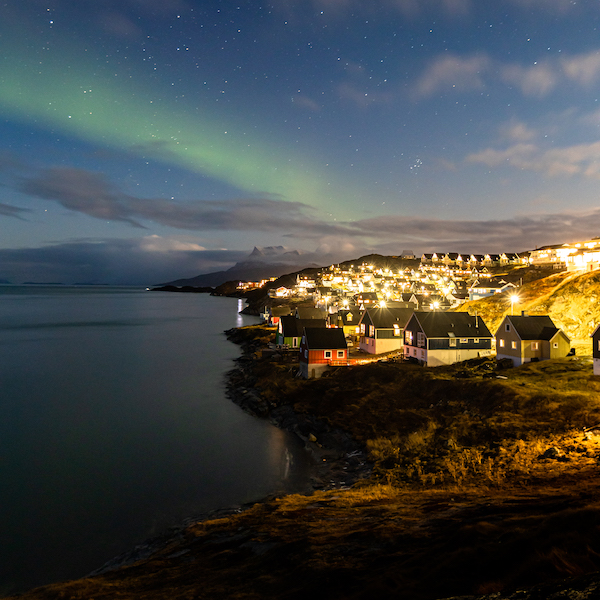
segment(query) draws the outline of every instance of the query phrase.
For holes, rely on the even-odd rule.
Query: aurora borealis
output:
[[[283,245],[306,252],[310,260],[330,262],[373,251],[396,254],[403,250],[512,251],[599,235],[598,182],[600,175],[600,37],[597,30],[600,8],[595,2],[504,0],[487,7],[470,0],[377,0],[369,4],[346,0],[281,0],[270,3],[175,0],[19,1],[0,2],[0,168],[2,176],[0,203],[0,280],[150,282],[227,268],[256,245]]]

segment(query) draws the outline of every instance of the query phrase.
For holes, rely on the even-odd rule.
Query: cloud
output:
[[[317,102],[307,96],[297,94],[292,97],[292,101],[295,105],[300,107],[305,108],[314,112],[320,112],[322,108]]]
[[[482,89],[486,86],[483,76],[490,66],[490,59],[484,55],[476,55],[468,57],[463,57],[456,55],[444,55],[435,59],[426,69],[415,85],[415,94],[419,97],[429,96],[441,90],[451,89],[458,92],[462,92]]]
[[[563,58],[561,61],[562,68],[567,77],[583,86],[589,86],[597,82],[600,77],[600,52],[594,51],[589,53],[580,55],[570,58]]]
[[[299,12],[308,7],[314,10],[336,18],[344,17],[350,14],[361,14],[365,15],[380,14],[382,9],[388,9],[400,14],[407,18],[416,18],[423,14],[430,12],[445,14],[452,17],[459,17],[467,15],[472,5],[471,0],[373,0],[367,3],[360,0],[276,0],[271,4],[274,8],[284,13],[288,18],[296,16]]]
[[[543,12],[560,13],[565,13],[573,9],[579,9],[578,3],[571,0],[511,0],[512,3],[526,10],[539,9]]]
[[[600,51],[595,50],[590,52],[572,56],[558,56],[552,60],[546,58],[526,65],[515,63],[504,63],[484,54],[465,56],[442,54],[431,61],[413,86],[413,92],[416,97],[427,97],[439,92],[453,91],[462,93],[486,88],[498,82],[518,88],[525,96],[539,98],[546,96],[559,88],[568,86],[572,87],[573,83],[583,87],[589,87],[600,81]]]
[[[157,239],[154,235],[152,239],[106,240],[82,240],[44,246],[40,248],[0,249],[0,279],[6,279],[14,283],[29,281],[70,283],[104,283],[122,285],[150,285],[183,277],[193,277],[200,273],[213,272],[226,269],[245,257],[247,253],[242,251],[173,249],[168,239]]]
[[[516,64],[502,66],[500,70],[501,78],[505,83],[519,87],[524,95],[531,96],[541,97],[546,95],[554,89],[558,84],[560,76],[556,65],[548,61],[528,67],[524,67]]]
[[[533,140],[539,133],[523,123],[514,119],[500,127],[500,133],[502,138],[513,142],[524,143]]]
[[[502,165],[511,166],[515,168],[545,173],[550,176],[567,175],[565,176],[580,175],[600,180],[600,141],[588,144],[582,144],[559,148],[543,149],[534,144],[517,144],[502,150],[489,148],[467,156],[465,160],[472,163],[481,163],[491,167],[497,167]]]
[[[420,253],[433,250],[441,251],[480,252],[522,251],[550,243],[559,243],[595,237],[600,229],[600,209],[584,213],[561,213],[536,216],[520,216],[504,220],[465,220],[455,221],[408,217],[388,216],[354,222],[353,226],[362,231],[363,235],[373,234],[386,239],[385,247],[390,250],[390,245],[396,243],[399,253],[403,247],[408,247]]]
[[[21,179],[19,190],[24,193],[48,200],[55,201],[69,210],[82,213],[98,219],[124,222],[139,228],[147,228],[141,222],[150,222],[179,229],[196,231],[223,230],[276,232],[281,234],[297,231],[308,231],[322,235],[339,232],[339,226],[322,221],[312,216],[313,209],[305,204],[269,198],[226,200],[221,201],[201,200],[179,202],[162,198],[139,198],[124,193],[111,184],[103,174],[70,167],[44,169],[34,177]]]
[[[21,208],[6,204],[0,202],[0,215],[3,216],[16,217],[14,218],[22,219],[22,213],[31,212],[30,209]]]

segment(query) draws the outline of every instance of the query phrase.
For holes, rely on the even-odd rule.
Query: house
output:
[[[496,350],[498,359],[508,358],[512,360],[514,365],[518,366],[526,362],[552,359],[566,356],[570,350],[570,339],[562,330],[556,327],[549,315],[527,315],[523,313],[518,316],[506,316],[502,322],[496,333]]]
[[[598,325],[592,334],[592,344],[593,366],[593,374],[600,377],[600,325]]]
[[[362,292],[354,296],[356,303],[360,306],[364,306],[365,308],[371,306],[375,306],[379,303],[379,299],[376,292]]]
[[[295,308],[295,317],[300,320],[309,319],[326,319],[327,315],[327,311],[324,309],[312,307],[304,307],[300,306]]]
[[[445,312],[437,311],[425,312],[419,311],[414,313],[404,329],[404,358],[429,366],[437,366],[489,355],[492,347],[492,336],[489,330],[481,318],[464,312]]]
[[[299,319],[292,315],[287,315],[281,317],[279,322],[275,340],[276,345],[281,346],[286,346],[290,349],[298,349],[300,344],[305,327],[326,328],[326,319]]]
[[[329,322],[331,326],[342,328],[346,337],[358,335],[360,331],[359,327],[359,323],[363,312],[356,307],[352,309],[346,309],[340,310],[336,313],[329,315]]]
[[[307,379],[319,377],[332,366],[348,366],[348,350],[343,330],[339,328],[321,328],[305,327],[300,347],[299,364],[301,376]]]
[[[360,329],[359,349],[370,354],[379,354],[396,350],[401,350],[403,346],[403,331],[406,324],[414,312],[413,308],[369,308],[365,310],[359,325]]]
[[[503,280],[490,280],[486,281],[476,281],[469,290],[469,300],[476,300],[496,294],[505,292],[512,289],[516,289],[516,286]]]
[[[501,256],[498,254],[487,254],[484,256],[483,265],[486,266],[495,266],[501,263]]]
[[[282,316],[289,315],[291,314],[291,307],[287,306],[280,306],[266,307],[265,310],[266,321],[269,326],[274,326],[278,325],[279,321]]]

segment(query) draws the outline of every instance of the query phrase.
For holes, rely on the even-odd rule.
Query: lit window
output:
[[[405,330],[405,343],[408,345],[412,345],[413,343],[413,332],[411,331]],[[600,348],[600,339],[599,341],[599,350]]]
[[[457,343],[457,342],[456,338],[450,338],[449,341],[449,346],[452,347],[456,347]]]
[[[532,342],[531,347],[531,349],[535,351],[539,349],[539,343],[537,342]]]
[[[370,337],[374,337],[375,335],[375,327],[373,325],[369,325],[369,335]]]
[[[504,347],[505,345],[505,341],[504,339],[500,339],[499,341],[499,345],[500,347]]]
[[[512,341],[511,344],[511,348],[513,349],[517,349],[517,343],[516,341]]]

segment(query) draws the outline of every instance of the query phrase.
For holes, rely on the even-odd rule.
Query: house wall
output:
[[[475,358],[478,358],[480,354],[480,350],[475,348],[470,349],[466,348],[458,348],[456,349],[434,350],[428,350],[426,353],[426,365],[432,367],[453,364],[458,362]]]
[[[318,378],[322,376],[324,372],[328,370],[331,362],[341,361],[345,363],[347,360],[347,350],[339,349],[341,351],[343,351],[343,357],[338,358],[338,350],[334,349],[330,350],[331,354],[331,358],[325,358],[325,350],[309,350],[307,359],[305,356],[305,347],[300,350],[299,367],[300,373],[303,378]]]
[[[559,331],[548,343],[548,355],[550,359],[558,358],[562,358],[566,356],[570,350],[570,342],[562,331]],[[556,343],[559,347],[553,347]]]
[[[370,337],[366,336],[361,336],[359,340],[359,350],[368,353],[373,354],[377,353],[376,349],[375,338]]]
[[[600,358],[594,358],[593,361],[593,374],[596,376],[600,376]]]
[[[595,333],[592,338],[592,354],[594,358],[594,360],[599,359],[600,361],[600,326]]]
[[[510,358],[515,366],[522,364],[521,355],[521,341],[514,328],[511,324],[510,329],[508,333],[505,328],[506,320],[504,320],[496,334],[496,345],[497,359]],[[512,345],[512,341],[516,342],[517,347],[513,350]],[[502,346],[502,339],[504,342],[504,346]]]
[[[400,350],[403,346],[402,342],[402,338],[398,337],[394,337],[390,338],[377,338],[375,341],[375,353],[378,354]]]

